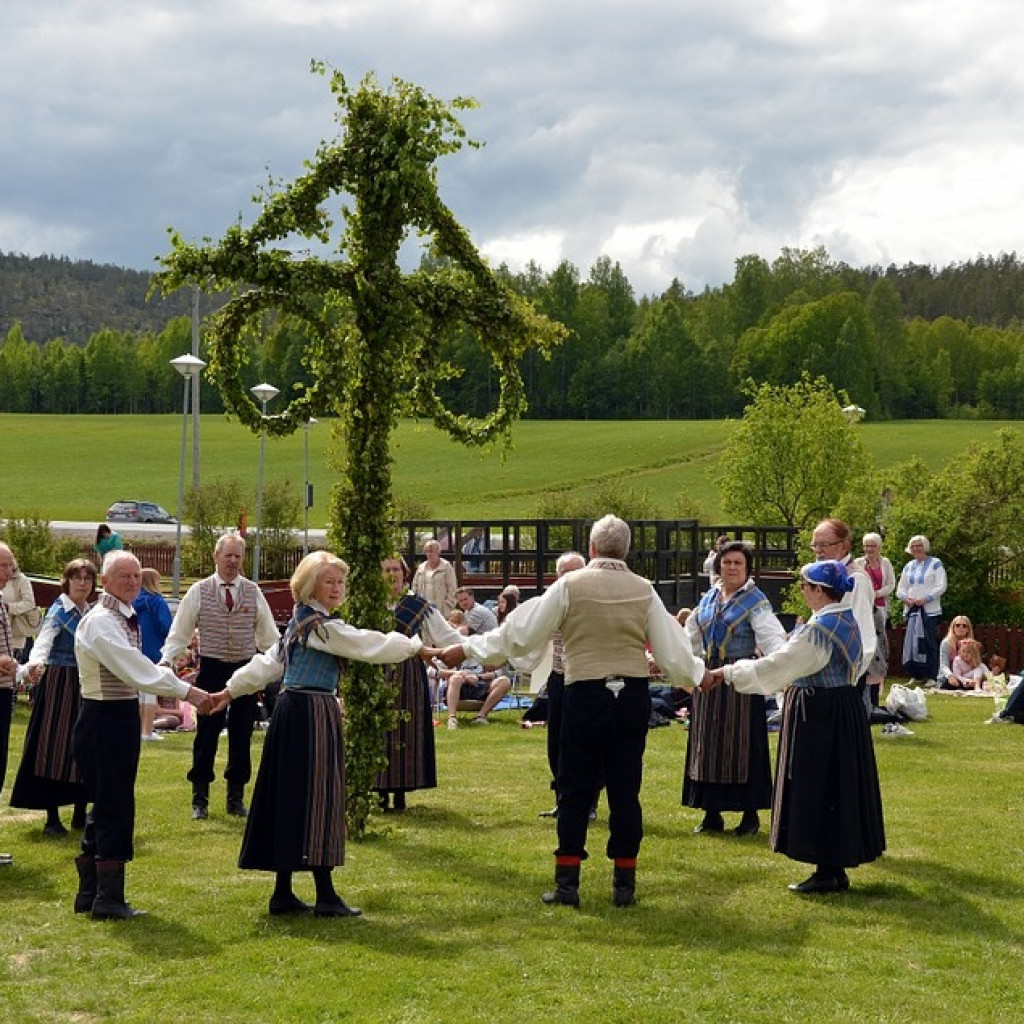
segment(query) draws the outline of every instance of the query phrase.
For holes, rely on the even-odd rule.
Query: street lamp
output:
[[[182,535],[182,522],[184,510],[184,487],[188,422],[188,406],[192,380],[197,377],[207,364],[202,360],[191,354],[186,354],[169,361],[170,363],[184,379],[182,432],[180,457],[177,516],[172,592],[175,599],[180,597]]]
[[[304,529],[303,556],[307,556],[309,549],[309,511],[313,503],[313,489],[310,481],[309,460],[309,437],[311,428],[316,425],[317,420],[311,417],[304,425]]]
[[[265,455],[265,424],[267,404],[281,392],[275,387],[265,382],[249,388],[251,392],[262,405],[262,417],[260,433],[260,449],[257,500],[257,511],[256,534],[253,563],[253,582],[259,583],[260,572],[263,490]]]

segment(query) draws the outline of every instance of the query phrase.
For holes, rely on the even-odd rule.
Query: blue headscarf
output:
[[[840,593],[847,593],[853,590],[855,585],[844,564],[835,560],[825,560],[805,564],[800,572],[801,578],[810,583],[827,588]]]

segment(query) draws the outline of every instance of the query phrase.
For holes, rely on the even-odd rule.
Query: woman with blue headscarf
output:
[[[776,774],[770,848],[798,861],[816,865],[811,877],[788,888],[798,893],[827,893],[847,890],[850,884],[846,869],[875,860],[885,849],[883,814],[875,757],[868,724],[856,686],[861,658],[861,635],[852,611],[843,604],[843,597],[853,590],[854,582],[841,562],[830,560],[811,563],[801,569],[800,588],[812,616],[781,648],[764,658],[733,663],[711,672],[710,685],[725,681],[741,692],[768,694],[786,690]]]

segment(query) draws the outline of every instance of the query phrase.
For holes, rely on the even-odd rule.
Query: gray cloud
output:
[[[1024,82],[1013,44],[1024,21],[1020,5],[983,0],[967,10],[951,3],[869,0],[853,7],[838,0],[753,5],[739,0],[622,0],[548,0],[330,0],[165,2],[6,0],[0,11],[6,56],[0,71],[0,250],[50,252],[143,268],[168,249],[165,230],[170,224],[188,237],[217,236],[238,217],[251,218],[250,196],[267,178],[296,176],[320,139],[334,134],[332,101],[324,82],[307,72],[311,57],[327,59],[354,83],[373,68],[383,82],[397,74],[441,96],[473,95],[482,106],[464,116],[469,133],[487,146],[450,157],[439,169],[444,198],[491,258],[535,259],[548,269],[566,257],[586,271],[603,252],[620,261],[639,291],[661,291],[675,275],[693,289],[730,279],[735,258],[752,251],[771,258],[784,246],[826,244],[837,259],[946,262],[1017,247],[1009,210],[1024,198],[1024,151],[1016,129]]]

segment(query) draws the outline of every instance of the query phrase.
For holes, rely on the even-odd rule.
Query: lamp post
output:
[[[317,420],[311,417],[304,425],[304,527],[303,558],[309,553],[309,511],[313,503],[313,489],[310,481],[309,460],[309,439],[311,428],[316,425]]]
[[[262,520],[263,490],[265,455],[265,424],[261,421],[259,468],[258,479],[256,537],[253,562],[253,582],[259,583],[260,573]],[[267,404],[279,394],[279,389],[265,382],[252,387],[250,391],[261,404],[262,408],[262,420],[265,421]]]
[[[181,441],[175,550],[173,565],[173,577],[172,592],[175,599],[180,597],[182,535],[182,521],[184,509],[184,488],[187,442],[189,398],[192,380],[197,377],[207,363],[192,354],[185,354],[170,361],[170,363],[184,379],[182,432]]]

